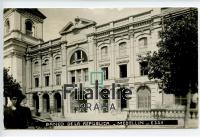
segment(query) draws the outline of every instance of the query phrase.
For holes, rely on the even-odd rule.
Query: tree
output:
[[[198,27],[197,22],[198,20],[197,9],[191,8],[185,12],[181,14],[170,14],[163,16],[162,20],[162,24],[163,28],[160,34],[161,40],[158,44],[158,50],[152,54],[148,53],[146,57],[141,58],[139,59],[148,61],[149,65],[149,71],[148,75],[149,79],[160,79],[161,83],[161,87],[165,93],[170,93],[174,94],[178,96],[185,96],[190,90],[197,93],[198,75]]]
[[[15,92],[18,90],[18,91],[21,90],[20,84],[17,82],[16,81],[12,76],[13,75],[9,75],[8,73],[9,69],[5,68],[4,69],[4,94],[3,94],[6,98],[11,96]]]

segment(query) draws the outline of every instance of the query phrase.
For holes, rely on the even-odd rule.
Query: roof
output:
[[[19,12],[27,12],[35,15],[43,19],[47,18],[46,17],[45,15],[36,8],[16,8],[18,9],[14,9],[17,10]],[[4,9],[4,13],[11,9],[12,8],[6,8],[8,9]]]

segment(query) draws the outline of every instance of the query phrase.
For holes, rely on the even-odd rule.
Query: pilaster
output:
[[[27,56],[26,59],[26,91],[30,91],[32,87],[32,62],[31,58]]]
[[[54,94],[52,93],[50,94],[49,95],[50,99],[49,97],[50,101],[49,99],[50,103],[50,112],[53,113],[55,112],[55,108],[54,103],[55,99],[54,101]]]
[[[51,48],[49,51],[49,65],[50,73],[49,80],[50,78],[49,84],[52,88],[54,84],[53,73],[53,54]]]
[[[40,113],[43,112],[43,96],[42,98],[43,94],[39,94],[38,97],[39,95],[39,111]]]
[[[40,76],[39,82],[39,86],[41,89],[43,84],[43,80],[42,67],[42,56],[40,52],[39,55],[39,62],[40,66],[39,64]]]

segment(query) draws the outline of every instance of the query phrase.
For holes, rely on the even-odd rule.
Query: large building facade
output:
[[[43,22],[46,17],[38,9],[6,9],[4,12],[4,67],[9,68],[9,71],[20,84],[27,97],[26,103],[32,110],[41,114],[51,114],[55,116],[68,118],[70,115],[96,113],[101,114],[115,114],[122,113],[127,110],[147,110],[159,108],[160,106],[174,104],[175,100],[173,95],[165,95],[159,87],[159,80],[149,80],[147,76],[148,72],[148,63],[139,59],[140,56],[145,56],[147,52],[152,52],[157,50],[157,44],[160,39],[159,33],[162,29],[162,14],[177,13],[181,12],[187,9],[175,9],[157,8],[136,15],[132,15],[100,25],[91,20],[78,17],[66,24],[60,32],[60,37],[43,43]],[[97,99],[79,100],[74,100],[74,90],[66,94],[66,98],[64,98],[63,89],[63,84],[77,84],[82,83],[84,87],[95,88],[94,81],[97,74],[102,75],[102,79],[101,88],[112,89],[112,84],[114,83],[123,87],[128,88],[132,91],[131,99],[125,100],[122,98]],[[105,104],[109,105],[113,104],[115,109],[94,109],[95,104],[101,105]],[[83,111],[79,109],[79,104],[86,104],[87,108]],[[118,86],[116,86],[116,95],[121,94]]]

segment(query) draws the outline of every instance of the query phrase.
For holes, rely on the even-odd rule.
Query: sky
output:
[[[139,13],[152,9],[150,8],[121,8],[109,9],[101,8],[97,9],[91,8],[84,8],[80,9],[72,8],[64,9],[60,8],[60,9],[51,8],[47,8],[45,9],[38,9],[47,17],[44,21],[43,30],[43,37],[44,41],[46,41],[60,37],[59,32],[69,21],[74,21],[74,18],[78,17],[87,19],[95,21],[97,24],[98,25],[109,22],[110,21],[115,20]]]

